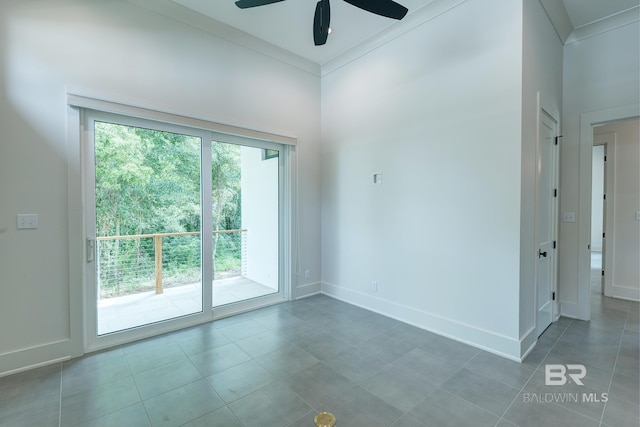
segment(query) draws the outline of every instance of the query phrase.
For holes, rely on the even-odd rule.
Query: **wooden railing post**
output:
[[[134,239],[153,238],[155,251],[155,294],[163,294],[163,273],[162,268],[163,256],[162,241],[163,237],[182,236],[190,236],[201,235],[201,232],[197,231],[193,232],[180,232],[170,233],[148,234],[117,236],[100,236],[96,237],[96,241]],[[212,235],[222,234],[241,233],[242,239],[246,238],[243,233],[247,233],[248,229],[236,229],[232,230],[213,230]],[[246,251],[246,242],[242,243],[243,252]],[[98,287],[100,287],[100,280],[98,275]],[[243,254],[243,259],[247,254]],[[97,266],[101,265],[98,261]],[[98,257],[101,255],[98,252]]]
[[[162,271],[162,235],[154,235],[155,257],[155,294],[163,294],[162,279],[163,276]]]

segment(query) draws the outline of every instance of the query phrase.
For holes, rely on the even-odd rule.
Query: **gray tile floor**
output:
[[[321,295],[278,305],[65,362],[0,379],[0,426],[20,427],[71,426],[286,426],[314,427],[313,416],[321,410],[335,413],[339,427],[512,426],[639,426],[639,348],[638,303],[605,298],[593,292],[593,320],[589,323],[562,318],[550,327],[541,338],[537,347],[522,364],[517,363]],[[544,386],[546,363],[584,364],[588,372],[583,385]],[[583,401],[583,393],[592,401]],[[609,393],[605,403],[602,393]]]

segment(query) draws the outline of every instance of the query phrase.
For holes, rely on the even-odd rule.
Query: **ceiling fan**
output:
[[[407,14],[408,9],[392,0],[343,0],[359,8],[378,15],[395,19],[400,20]],[[314,18],[313,28],[314,44],[317,46],[326,44],[330,29],[329,25],[330,21],[330,5],[329,0],[319,0],[317,3]],[[266,5],[283,1],[285,0],[237,0],[235,4],[242,9]]]

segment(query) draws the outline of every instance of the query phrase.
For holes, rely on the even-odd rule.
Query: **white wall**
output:
[[[248,230],[244,236],[245,242],[246,266],[245,277],[276,290],[278,289],[279,247],[279,170],[279,158],[262,160],[262,150],[254,147],[241,147],[241,206],[242,228]]]
[[[604,178],[604,163],[605,145],[593,146],[592,177],[592,181],[591,210],[592,214],[591,219],[591,249],[594,251],[602,251],[603,216]]]
[[[55,0],[46,2],[0,2],[0,11],[0,229],[7,229],[0,236],[0,373],[66,356],[84,348],[77,338],[82,319],[78,317],[80,300],[69,297],[77,294],[82,271],[82,218],[79,206],[78,159],[67,160],[68,152],[77,152],[77,147],[67,147],[67,121],[66,92],[70,91],[203,119],[298,137],[299,144],[294,153],[299,163],[300,266],[313,272],[308,282],[296,276],[294,286],[302,286],[319,281],[319,146],[320,130],[319,100],[320,90],[319,77],[210,35],[124,1]],[[40,227],[32,231],[16,231],[16,213],[39,213]],[[68,207],[68,195],[72,200],[72,211]]]
[[[615,155],[613,159],[607,157],[607,167],[614,167],[614,185],[613,204],[614,226],[613,247],[612,296],[627,299],[640,300],[640,221],[636,220],[636,212],[640,210],[640,119],[634,118],[597,127],[594,133],[599,134],[616,132]]]
[[[527,351],[536,338],[535,333],[536,290],[535,285],[538,243],[535,238],[536,187],[538,114],[541,107],[548,109],[547,113],[558,116],[562,106],[562,64],[563,46],[543,8],[538,0],[525,0],[523,18],[523,69],[522,144],[521,230],[520,253],[520,336],[523,343],[523,352]]]
[[[588,187],[588,182],[581,185],[581,173],[591,170],[591,143],[587,137],[581,147],[581,118],[605,111],[604,116],[610,116],[609,111],[614,111],[626,106],[636,106],[626,110],[637,110],[640,95],[640,27],[638,21],[628,25],[566,45],[564,49],[563,130],[561,146],[561,211],[576,212],[576,223],[560,223],[560,247],[559,292],[562,314],[571,317],[589,319],[589,258],[590,214],[589,191],[582,191]],[[584,178],[590,182],[590,174]]]
[[[519,320],[521,162],[522,78],[522,4],[509,0],[470,0],[323,77],[322,84],[323,173],[322,200],[322,290],[337,297],[514,358],[520,357]],[[382,172],[382,185],[372,185],[372,174]],[[371,290],[372,280],[379,284],[376,293]]]

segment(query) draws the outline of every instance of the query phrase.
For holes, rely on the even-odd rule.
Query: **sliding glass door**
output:
[[[283,191],[284,151],[282,145],[207,131],[98,112],[85,111],[84,155],[87,220],[87,318],[89,347],[99,347],[210,320],[217,317],[284,299],[283,274]]]
[[[213,305],[218,307],[280,293],[280,258],[280,188],[281,158],[279,150],[237,145],[215,141],[212,146],[212,200],[213,236],[212,240],[213,256]]]

